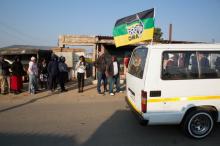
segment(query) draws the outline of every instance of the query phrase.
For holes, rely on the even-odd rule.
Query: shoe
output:
[[[119,90],[120,91],[115,91],[118,93],[123,93],[123,91]]]
[[[15,91],[14,94],[15,95],[19,94],[20,92],[19,91]]]
[[[61,92],[67,92],[69,90],[63,89],[65,90],[61,90]]]
[[[114,96],[114,93],[110,93],[110,96]]]

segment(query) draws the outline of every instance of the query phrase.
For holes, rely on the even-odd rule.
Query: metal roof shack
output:
[[[15,55],[30,54],[36,54],[42,51],[45,52],[51,51],[51,47],[41,46],[37,46],[21,45],[15,45],[11,46],[0,48],[0,55]]]
[[[32,56],[33,56],[37,57],[38,61],[42,59],[43,58],[47,59],[45,60],[50,60],[51,54],[52,52],[51,47],[43,46],[38,46],[22,45],[13,45],[11,46],[0,48],[0,54],[1,56],[5,56],[6,59],[13,60],[15,56],[20,56],[23,63],[24,62],[26,65]]]

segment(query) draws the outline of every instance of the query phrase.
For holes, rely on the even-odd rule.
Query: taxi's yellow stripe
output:
[[[182,97],[166,98],[157,98],[159,97],[155,98],[151,98],[146,101],[148,102],[174,102],[183,101],[187,101],[202,100],[213,100],[220,99],[220,96],[194,96],[190,97]]]
[[[180,98],[152,98],[146,101],[149,102],[166,102],[164,101],[169,102],[173,102],[180,101]]]
[[[211,100],[220,99],[220,96],[192,96],[194,97],[190,97],[187,99],[191,101],[192,100]]]
[[[141,111],[137,108],[135,104],[133,104],[133,102],[127,97],[126,97],[128,101],[132,107],[135,111],[141,114]]]

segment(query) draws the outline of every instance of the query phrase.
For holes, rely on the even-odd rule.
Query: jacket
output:
[[[18,76],[22,76],[25,75],[25,70],[24,72],[23,66],[21,62],[15,62],[17,61],[13,62],[11,67],[12,73],[12,75]]]
[[[114,76],[114,70],[113,61],[111,61],[107,66],[106,72],[107,76],[111,77]],[[119,75],[120,71],[120,65],[118,61],[116,61],[118,66],[118,74],[116,75]]]
[[[2,60],[0,64],[0,69],[1,67],[0,71],[1,69],[0,73],[1,75],[8,76],[10,75],[9,69],[10,67],[9,63],[3,60]]]
[[[68,68],[66,63],[62,62],[59,62],[58,65],[59,72],[68,72]]]
[[[98,69],[96,70],[103,73],[107,70],[106,69],[107,62],[104,54],[102,55],[98,58],[97,59],[94,63],[94,66]]]
[[[47,68],[49,76],[55,76],[59,74],[58,63],[57,61],[53,60],[54,61],[50,61],[48,65],[48,68]]]

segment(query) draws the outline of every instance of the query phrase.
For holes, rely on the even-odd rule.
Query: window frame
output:
[[[145,46],[140,46],[136,48],[135,49],[132,53],[129,63],[128,69],[128,73],[131,74],[131,75],[136,77],[140,79],[143,79],[144,75],[145,68],[147,60],[147,59],[149,52],[149,48]],[[142,76],[140,77],[136,74],[131,73],[130,70],[132,64],[130,63],[132,63],[134,54],[138,49],[145,49],[146,51],[146,55],[144,59],[144,62],[142,72]],[[143,60],[143,58],[140,59]]]

